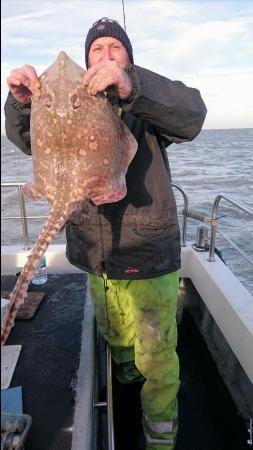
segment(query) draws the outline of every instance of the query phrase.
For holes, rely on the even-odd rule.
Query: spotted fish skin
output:
[[[118,116],[104,94],[98,94],[94,96],[88,95],[83,82],[84,70],[68,57],[65,52],[60,52],[58,58],[40,77],[41,84],[40,93],[33,94],[31,113],[31,141],[34,181],[24,186],[24,192],[34,198],[46,197],[49,202],[50,208],[49,216],[37,240],[14,288],[10,296],[10,301],[1,332],[1,345],[4,344],[14,323],[16,312],[25,299],[29,282],[41,257],[45,252],[49,244],[66,222],[69,217],[75,210],[80,209],[85,201],[91,199],[95,204],[110,203],[122,199],[126,194],[125,174],[137,150],[137,143],[127,127]]]
[[[124,123],[117,115],[104,94],[99,94],[95,96],[88,95],[83,82],[84,70],[70,59],[65,53],[61,52],[54,64],[47,69],[41,77],[41,94],[39,98],[35,97],[32,104],[31,137],[35,182],[37,191],[53,202],[59,190],[65,189],[69,203],[83,200],[84,196],[89,197],[97,204],[106,203],[119,200],[126,195],[125,173],[137,149],[137,144],[134,138]],[[94,188],[92,193],[92,183],[94,179]]]

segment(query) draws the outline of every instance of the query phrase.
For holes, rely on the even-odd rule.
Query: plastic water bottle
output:
[[[40,260],[36,268],[32,282],[35,285],[41,285],[46,283],[47,281],[47,272],[46,259],[44,254],[40,259]]]

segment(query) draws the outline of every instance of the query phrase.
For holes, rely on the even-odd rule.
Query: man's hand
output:
[[[7,83],[10,90],[14,97],[20,102],[25,104],[30,102],[33,94],[39,96],[40,81],[39,80],[35,70],[32,66],[25,65],[20,68],[12,70],[8,78],[7,79]]]
[[[96,64],[87,70],[84,76],[84,83],[87,87],[87,92],[92,95],[96,95],[98,92],[102,92],[106,90],[109,86],[114,86],[117,97],[121,99],[125,99],[129,98],[132,92],[132,83],[130,79],[125,70],[120,67],[117,62],[112,60],[108,60]]]

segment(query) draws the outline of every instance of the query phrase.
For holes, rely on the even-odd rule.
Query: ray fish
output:
[[[41,257],[45,252],[49,244],[66,223],[73,212],[81,208],[85,201],[92,200],[95,205],[120,201],[127,193],[125,177],[128,168],[137,150],[137,142],[127,127],[117,114],[103,92],[94,96],[88,94],[84,85],[83,78],[85,70],[78,65],[62,51],[52,65],[40,76],[41,89],[32,96],[31,117],[31,141],[33,168],[33,181],[24,185],[23,192],[34,199],[47,198],[50,207],[48,218],[44,225],[10,296],[10,300],[1,331],[1,345],[5,343],[11,329],[18,309],[26,297],[28,286],[37,265]]]

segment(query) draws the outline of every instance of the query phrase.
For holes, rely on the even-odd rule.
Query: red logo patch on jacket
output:
[[[137,268],[133,268],[132,267],[124,269],[124,273],[130,274],[135,273],[139,273],[140,271],[141,270]]]

